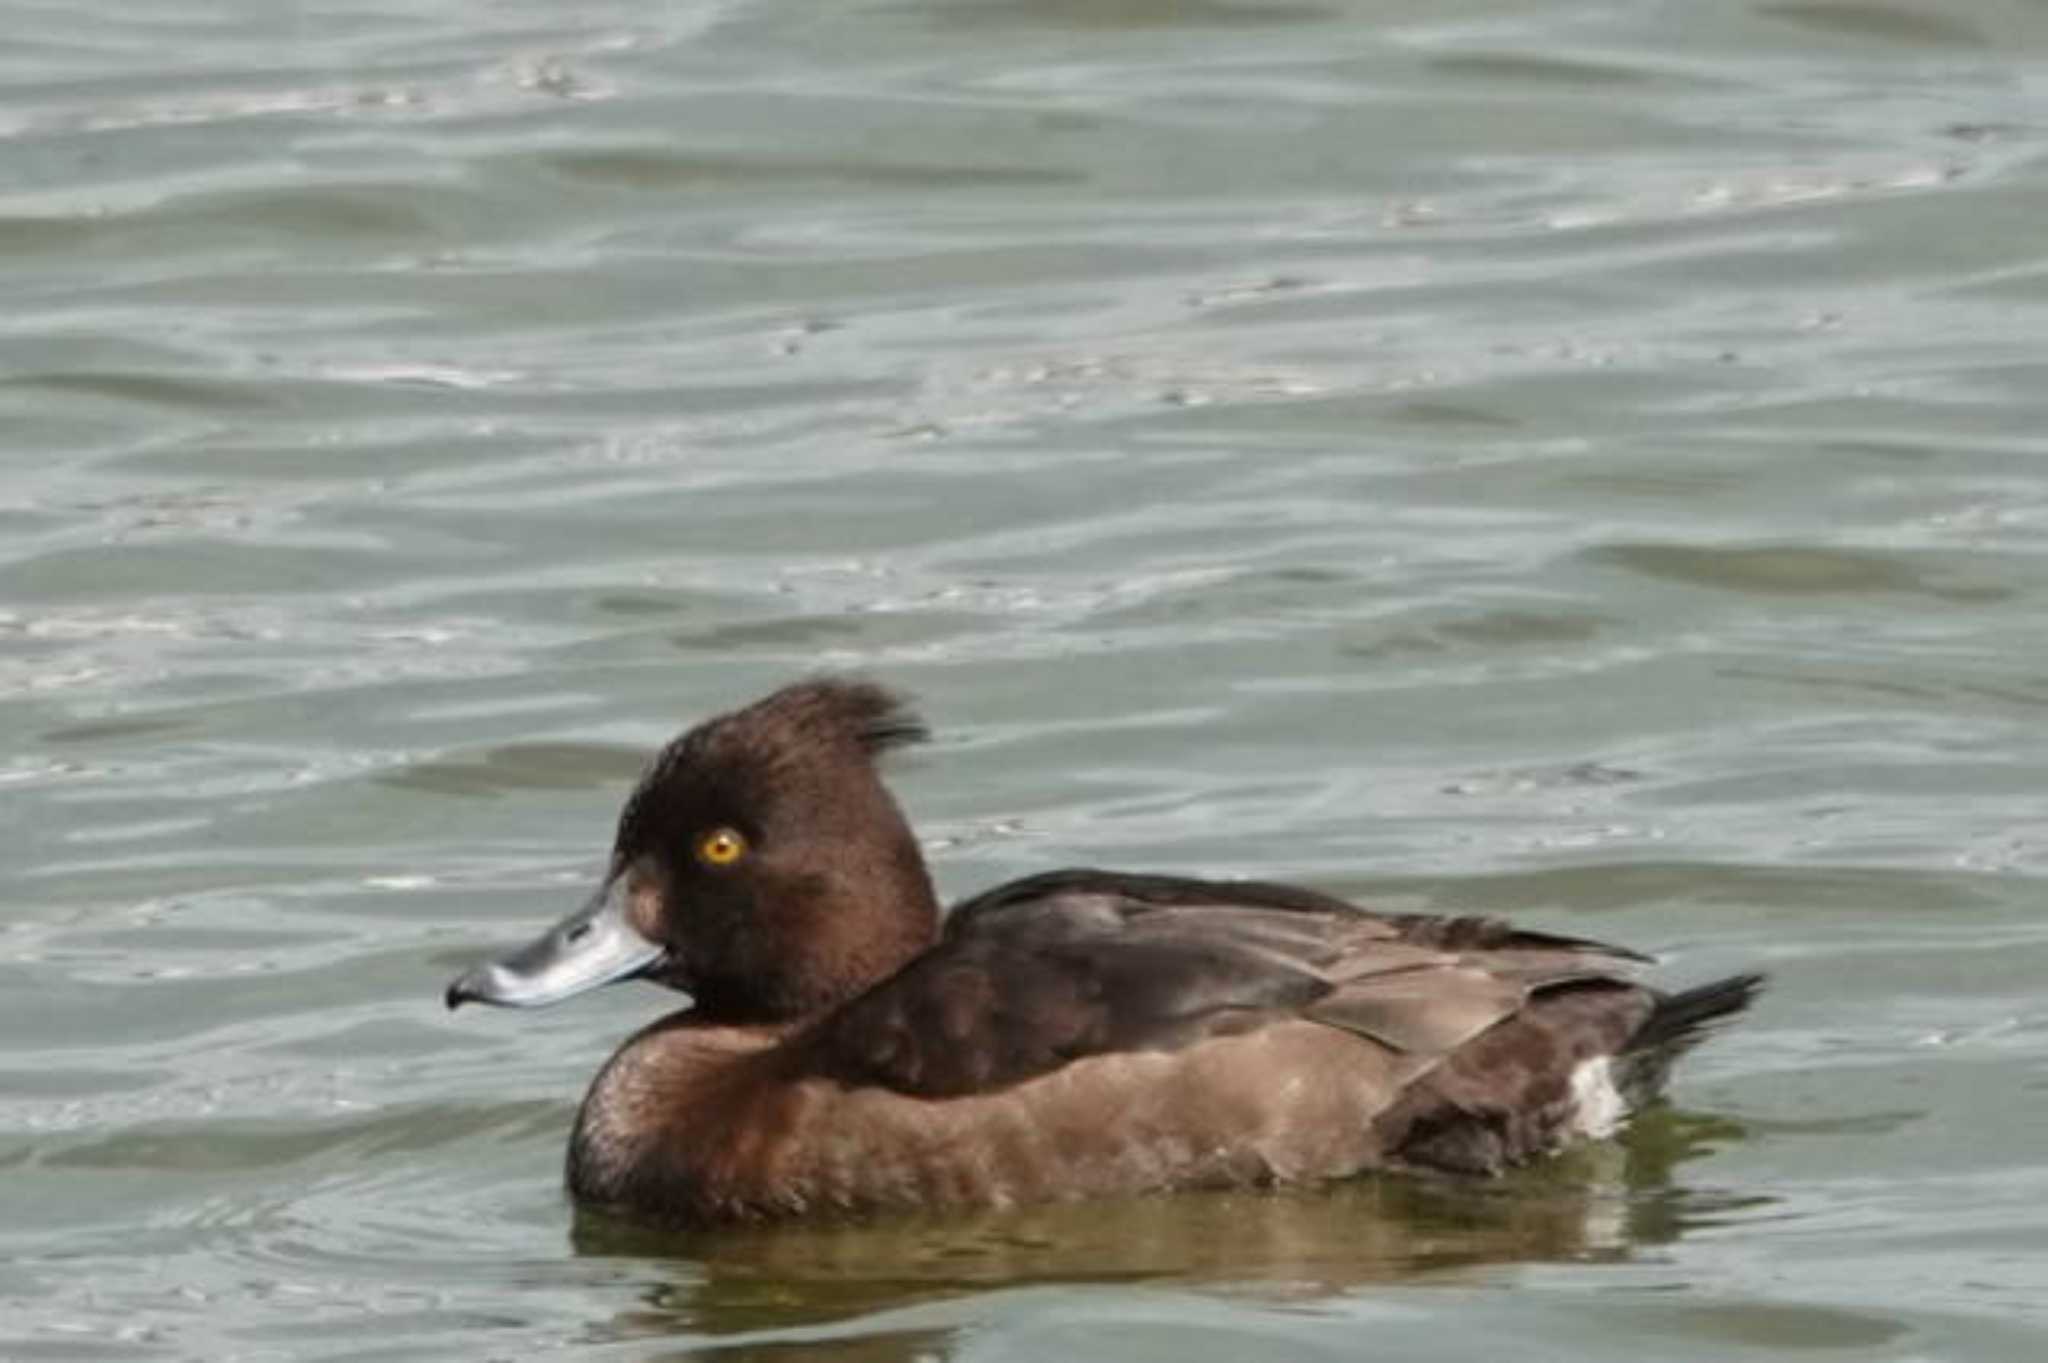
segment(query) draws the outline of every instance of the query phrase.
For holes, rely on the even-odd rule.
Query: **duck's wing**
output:
[[[1517,1013],[1535,996],[1573,983],[1629,983],[1643,957],[1598,943],[1519,930],[1497,919],[1378,914],[1298,887],[1070,870],[1014,881],[957,906],[938,945],[909,966],[819,1022],[799,1051],[821,1072],[922,1097],[954,1096],[1003,1088],[1093,1055],[1171,1049],[1292,1019],[1319,1022],[1413,1056],[1442,1055]]]

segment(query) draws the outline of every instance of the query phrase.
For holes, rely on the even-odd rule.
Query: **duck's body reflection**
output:
[[[1729,1123],[1659,1109],[1644,1113],[1624,1140],[1582,1147],[1552,1162],[1483,1182],[1452,1178],[1369,1177],[1308,1189],[1201,1192],[1038,1206],[970,1216],[901,1215],[843,1224],[794,1223],[689,1232],[656,1231],[589,1210],[578,1212],[572,1233],[578,1253],[633,1261],[645,1306],[611,1321],[605,1333],[641,1336],[742,1336],[816,1326],[988,1291],[1042,1284],[1164,1283],[1300,1303],[1381,1284],[1457,1279],[1529,1263],[1619,1259],[1678,1238],[1693,1213],[1705,1216],[1725,1204],[1673,1181],[1676,1165],[1737,1133]],[[951,1330],[882,1327],[836,1343],[833,1357],[884,1360],[943,1357]]]

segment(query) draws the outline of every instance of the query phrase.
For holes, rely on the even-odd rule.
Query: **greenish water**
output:
[[[0,5],[0,1356],[9,1360],[732,1359],[1785,1358],[2034,1360],[2048,1347],[2048,801],[2048,44],[2048,8],[2005,3],[1587,4],[1031,0],[286,6],[187,1]],[[818,667],[861,668],[916,693],[942,738],[895,769],[948,892],[1068,862],[1299,879],[1394,907],[1498,912],[1663,953],[1674,981],[1765,967],[1774,992],[1680,1074],[1674,1105],[1618,1142],[1487,1187],[1365,1183],[1319,1195],[1171,1198],[974,1220],[655,1239],[575,1218],[557,1188],[572,1104],[609,1047],[665,1000],[631,987],[532,1017],[443,1013],[446,976],[555,916],[587,885],[642,755],[682,724]]]

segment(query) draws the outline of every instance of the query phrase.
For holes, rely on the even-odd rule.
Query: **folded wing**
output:
[[[1377,914],[1298,887],[1070,870],[1015,881],[958,905],[937,948],[820,1022],[800,1052],[814,1069],[853,1084],[874,1084],[919,1097],[945,1097],[1001,1089],[1088,1057],[1120,1052],[1181,1049],[1211,1037],[1245,1033],[1284,1020],[1307,1020],[1353,1034],[1414,1058],[1445,1055],[1519,1013],[1538,995],[1576,984],[1630,985],[1643,957],[1599,943],[1523,931],[1491,918]]]

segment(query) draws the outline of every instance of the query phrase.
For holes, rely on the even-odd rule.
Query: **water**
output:
[[[1382,6],[1361,0],[899,0],[895,3],[36,4],[14,0],[0,82],[0,1357],[11,1359],[1173,1359],[1379,1357],[2030,1359],[2048,1334],[2043,770],[2048,588],[2046,9],[2002,2]],[[575,902],[643,754],[682,724],[816,668],[861,668],[918,694],[942,739],[895,771],[949,893],[1069,862],[1302,879],[1394,907],[1496,911],[1665,953],[1674,981],[1762,966],[1774,992],[1680,1075],[1674,1106],[1618,1142],[1480,1189],[1367,1183],[1321,1195],[1170,1199],[957,1222],[653,1239],[574,1217],[557,1188],[571,1106],[603,1054],[662,1001],[638,987],[530,1017],[442,1013],[444,979]]]

